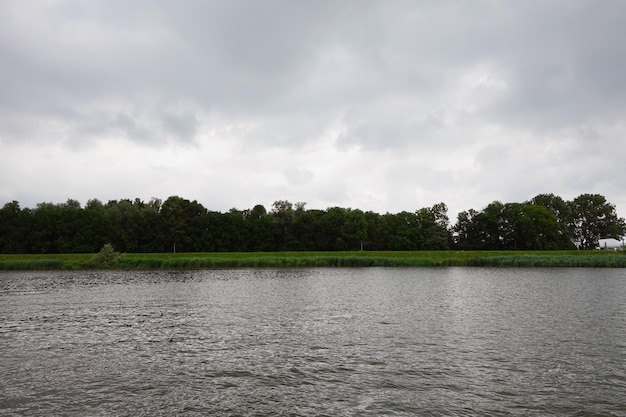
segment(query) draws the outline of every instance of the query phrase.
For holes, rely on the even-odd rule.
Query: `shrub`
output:
[[[119,263],[120,257],[120,253],[115,251],[113,247],[110,243],[106,243],[102,248],[99,253],[92,258],[89,265],[95,268],[100,268],[104,269],[111,268],[115,266]]]

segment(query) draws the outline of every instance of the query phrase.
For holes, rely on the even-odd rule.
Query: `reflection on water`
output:
[[[626,271],[617,269],[373,269],[312,269],[113,272],[28,272],[0,273],[0,415],[251,415],[255,416],[506,415],[626,415]]]

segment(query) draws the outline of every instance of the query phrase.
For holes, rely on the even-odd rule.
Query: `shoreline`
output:
[[[619,251],[597,251],[397,251],[372,252],[366,251],[338,252],[233,252],[221,253],[217,252],[205,253],[140,253],[120,254],[119,260],[110,265],[94,267],[91,261],[96,254],[0,254],[0,270],[83,270],[106,269],[130,270],[248,268],[366,267],[449,267],[454,266],[477,267],[593,267],[626,268],[626,253]]]

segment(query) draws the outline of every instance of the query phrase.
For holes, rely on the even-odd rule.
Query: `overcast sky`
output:
[[[269,209],[274,201],[306,202],[309,209],[336,206],[393,213],[446,203],[453,224],[459,211],[483,208],[492,201],[523,202],[540,193],[553,193],[569,200],[583,193],[600,193],[617,206],[619,216],[626,215],[626,23],[625,0],[464,1],[428,0],[240,1],[0,0],[0,205],[16,199],[25,208],[41,202],[64,203],[69,197],[85,204],[89,199],[162,198],[176,195],[199,202],[211,210],[245,209],[261,203]]]

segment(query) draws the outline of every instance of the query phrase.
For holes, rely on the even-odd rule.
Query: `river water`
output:
[[[540,416],[626,416],[626,269],[565,269],[389,268],[349,269],[248,269],[191,271],[0,272],[0,415],[111,416],[202,416]]]

